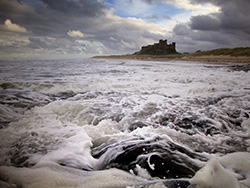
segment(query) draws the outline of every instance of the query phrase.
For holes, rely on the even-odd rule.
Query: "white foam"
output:
[[[216,188],[220,188],[224,187],[231,188],[240,188],[240,187],[239,183],[235,177],[224,169],[220,163],[216,158],[213,158],[209,160],[209,161],[202,169],[198,171],[192,179],[190,179],[190,183],[197,186],[195,187],[198,188],[207,188],[211,187]]]
[[[89,170],[97,169],[98,161],[98,160],[93,158],[91,154],[92,141],[90,137],[87,135],[85,131],[81,130],[80,130],[75,134],[77,135],[72,136],[64,141],[64,144],[59,149],[52,151],[45,155],[40,158],[37,164],[38,165],[40,165],[44,163],[49,163],[53,162],[58,164],[62,164],[75,167],[84,169]]]
[[[155,181],[148,180],[128,173],[121,170],[116,169],[112,169],[100,171],[90,172],[62,166],[51,164],[50,165],[46,164],[46,166],[42,166],[31,168],[24,168],[6,167],[4,166],[0,167],[0,180],[6,181],[5,185],[11,186],[31,188],[62,188],[60,187],[69,188],[73,187],[78,188],[124,188],[128,186],[151,185],[150,187],[164,187],[162,183]],[[152,185],[154,181],[156,186]]]
[[[190,179],[190,183],[196,187],[197,188],[210,188],[208,187],[219,188],[223,187],[232,188],[238,188],[249,187],[250,185],[250,153],[246,152],[238,152],[234,153],[228,154],[219,158],[213,157],[209,160],[205,166],[198,171],[192,179]]]
[[[246,152],[238,152],[234,153],[228,154],[219,158],[221,164],[236,175],[240,181],[239,182],[243,185],[250,187],[250,153]]]
[[[245,135],[244,136],[248,138],[250,138],[250,118],[248,118],[248,119],[242,122],[241,125],[246,131]]]

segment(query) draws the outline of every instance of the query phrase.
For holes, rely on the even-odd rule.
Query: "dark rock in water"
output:
[[[250,69],[250,64],[246,64],[248,65],[237,65],[229,66],[230,69],[234,71],[241,71],[248,72]]]
[[[2,83],[1,85],[0,83],[0,87],[4,89],[15,88],[16,86],[12,83]]]
[[[204,66],[207,68],[211,68],[215,69],[222,68],[229,68],[230,71],[241,71],[248,72],[250,69],[250,64],[245,64],[247,65],[237,65],[223,66],[215,65],[217,66],[208,65],[210,66]]]

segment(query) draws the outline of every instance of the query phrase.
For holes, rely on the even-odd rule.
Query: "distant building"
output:
[[[142,54],[157,55],[161,55],[174,54],[179,53],[176,50],[176,43],[174,42],[171,44],[167,44],[167,40],[159,40],[159,43],[155,43],[154,45],[143,46],[140,51],[135,53],[136,54]]]

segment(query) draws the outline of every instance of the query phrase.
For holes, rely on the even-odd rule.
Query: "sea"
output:
[[[220,188],[224,187],[231,188],[250,187],[250,64],[210,64],[202,62],[172,61],[153,61],[110,59],[67,59],[63,60],[0,60],[0,188],[145,188]]]

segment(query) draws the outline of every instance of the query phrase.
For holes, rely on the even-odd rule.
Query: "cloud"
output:
[[[77,47],[80,50],[78,51],[84,52],[88,54],[102,54],[105,47],[104,47],[102,43],[93,41],[93,42],[86,40],[76,40],[75,43]]]
[[[0,19],[2,20],[6,20],[7,18],[15,22],[18,17],[19,21],[18,23],[21,23],[22,19],[19,18],[22,18],[22,15],[27,15],[31,16],[32,14],[34,17],[34,12],[35,13],[32,8],[27,5],[23,3],[21,4],[16,0],[0,0]],[[31,20],[33,17],[30,17]]]
[[[186,25],[188,24],[178,24],[174,27],[173,31],[176,36],[189,36],[190,34],[191,31],[192,33],[191,29]]]
[[[27,47],[27,46],[30,42],[28,37],[24,35],[19,35],[19,33],[16,33],[16,35],[5,35],[7,34],[0,35],[0,42],[1,40],[0,45],[1,49],[0,51],[4,51],[4,47],[12,48],[13,52],[15,48],[23,48]]]
[[[77,16],[81,15],[82,16],[95,17],[103,14],[104,5],[97,0],[59,0],[61,1],[55,0],[40,0],[50,8],[57,11],[62,12],[68,15],[73,16],[71,15]]]
[[[173,32],[173,37],[177,44],[177,48],[179,51],[183,51],[192,52],[199,50],[207,50],[219,48],[231,48],[239,46],[248,46],[249,44],[249,40],[245,34],[241,32],[238,32],[237,34],[219,30],[211,30],[209,27],[209,30],[205,30],[205,28],[201,28],[204,30],[195,30],[189,26],[191,25],[189,24],[178,24],[174,27]]]
[[[207,15],[198,15],[200,16],[195,16],[191,17],[191,23],[190,25],[192,29],[197,30],[209,31],[212,30],[218,30],[222,27],[221,26],[220,20],[217,19]]]
[[[159,19],[158,15],[156,14],[154,14],[150,16],[146,16],[146,19],[151,20],[155,20]]]
[[[207,3],[212,4],[220,8],[218,12],[211,13],[204,15],[194,15],[189,19],[185,22],[177,24],[173,30],[173,37],[175,37],[179,43],[180,48],[184,49],[189,45],[190,46],[189,51],[194,41],[198,51],[198,49],[205,50],[217,48],[229,48],[241,46],[249,46],[250,42],[250,14],[249,9],[250,5],[250,1],[244,0],[239,0],[236,2],[233,0],[190,0],[190,3],[197,4],[202,4]]]
[[[154,23],[149,23],[141,19],[132,17],[124,18],[114,15],[112,11],[107,11],[105,16],[103,16],[93,22],[91,29],[93,33],[99,41],[101,41],[106,48],[110,50],[110,53],[121,54],[128,53],[132,53],[139,50],[142,45],[150,44],[151,43],[156,42],[160,39],[157,37],[164,38],[169,34],[165,27]]]
[[[153,4],[153,1],[155,0],[143,0],[141,1],[145,2],[149,4]]]
[[[6,22],[6,26],[3,23],[0,28],[1,54],[0,52],[1,57],[13,57],[18,55],[24,57],[30,56],[41,57],[53,57],[57,56],[64,57],[72,55],[77,56],[84,57],[97,54],[102,52],[100,45],[99,39],[94,39],[87,45],[80,42],[76,42],[68,37],[69,36],[76,39],[94,37],[93,33],[93,28],[97,31],[99,26],[91,25],[98,19],[97,16],[106,17],[99,2],[94,0],[88,1],[89,0],[81,1],[63,1],[59,3],[56,1],[48,1],[46,4],[45,1],[41,1],[33,7],[24,0],[19,3],[15,0],[0,0],[0,20],[9,17]],[[69,7],[70,10],[60,7],[56,10],[56,3],[65,5],[70,2]],[[19,38],[24,38],[20,35],[25,31],[29,31],[26,36],[27,42],[23,43]],[[74,14],[71,16],[70,12],[74,10]],[[15,35],[9,30],[16,31]],[[69,28],[79,28],[80,29],[73,29],[69,30]],[[84,10],[89,8],[89,12]],[[9,26],[9,29],[3,28]],[[15,23],[20,23],[20,25],[14,24]],[[92,6],[97,6],[96,8]]]
[[[220,11],[214,15],[220,23],[220,29],[225,31],[225,30],[229,31],[229,30],[233,31],[234,30],[242,31],[247,33],[250,34],[250,21],[249,23],[250,18],[250,14],[249,9],[250,5],[250,1],[246,0],[237,0],[237,2],[234,0],[192,0],[193,2],[200,3],[211,3],[215,5],[220,7]],[[198,20],[193,20],[194,22]]]
[[[152,7],[153,7],[151,3],[145,2],[141,0],[132,0],[128,1],[124,0],[125,1],[117,1],[115,2],[115,6],[116,14],[122,17],[144,17],[149,15],[147,14],[150,14]]]
[[[15,32],[26,33],[28,32],[27,29],[26,29],[23,27],[17,24],[13,23],[12,23],[10,19],[6,19],[4,23],[4,28],[9,31]]]
[[[202,4],[200,3],[195,3],[195,1],[187,0],[161,0],[166,4],[171,4],[180,9],[191,10],[199,10],[199,11],[204,13],[213,12],[217,12],[219,11],[219,7],[209,2],[203,2]]]
[[[70,30],[66,33],[71,37],[77,37],[82,38],[86,35],[85,34],[78,30]]]
[[[59,40],[54,39],[56,38],[46,37],[29,37],[29,40],[30,42],[28,46],[31,49],[45,49],[50,50],[58,48],[59,46],[57,45]]]
[[[29,42],[28,46],[29,50],[33,52],[34,55],[35,53],[37,57],[41,56],[42,54],[46,54],[46,57],[54,57],[59,55],[61,57],[73,57],[85,57],[92,56],[95,54],[102,53],[102,50],[103,46],[101,43],[97,42],[93,42],[86,40],[78,39],[74,41],[60,38],[44,37],[29,37],[30,44]]]
[[[20,58],[20,56],[25,56],[25,54],[29,53],[29,51],[27,47],[28,46],[30,42],[28,37],[26,33],[25,35],[22,33],[15,32],[11,32],[8,34],[5,30],[4,32],[0,34],[0,55],[1,59],[5,59],[14,58],[15,55],[15,58]]]

